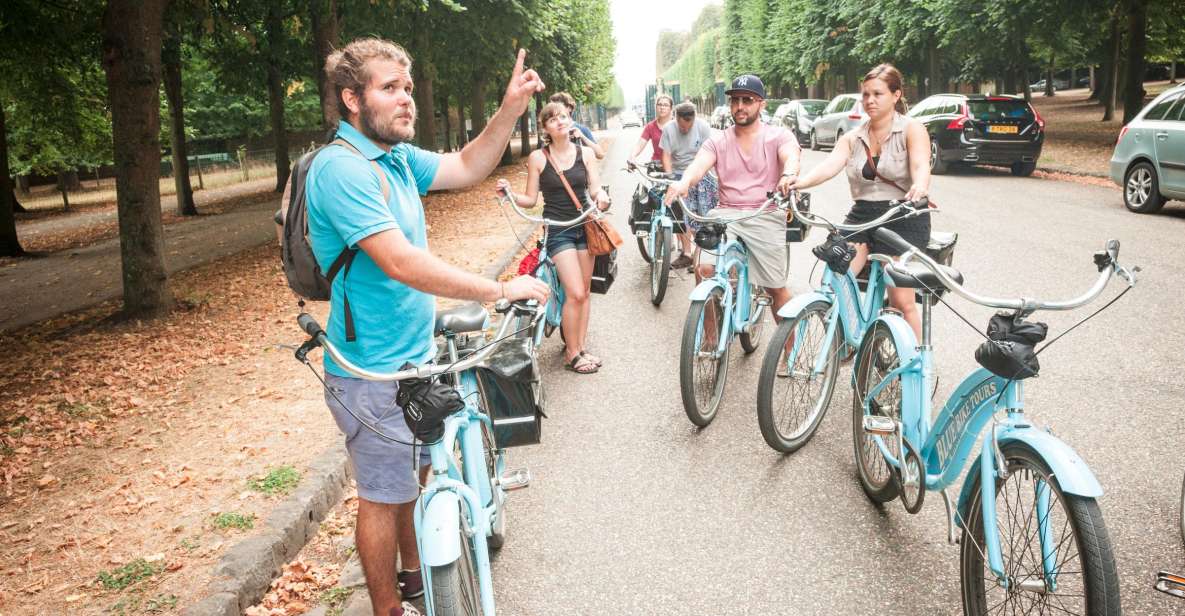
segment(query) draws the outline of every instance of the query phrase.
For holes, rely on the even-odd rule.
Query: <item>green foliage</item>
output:
[[[171,595],[158,595],[148,600],[144,607],[146,613],[162,613],[176,608],[178,601],[178,596],[169,594]]]
[[[111,571],[103,570],[98,574],[97,579],[106,590],[122,590],[136,583],[160,573],[163,569],[162,564],[149,562],[141,558],[132,561],[117,569]]]
[[[295,468],[286,465],[270,469],[263,477],[253,478],[248,481],[248,488],[254,491],[261,492],[268,495],[286,494],[296,487],[300,479],[300,474]]]
[[[719,53],[721,42],[722,28],[715,28],[702,33],[682,55],[675,64],[662,74],[663,81],[667,83],[679,82],[682,94],[688,96],[704,95],[712,92],[716,81],[724,78]]]
[[[213,517],[212,524],[215,528],[223,530],[230,528],[241,530],[249,530],[253,528],[255,516],[252,514],[243,514],[235,512],[220,512]]]

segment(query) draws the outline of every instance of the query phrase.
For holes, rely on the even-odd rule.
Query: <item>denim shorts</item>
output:
[[[548,254],[552,256],[569,249],[583,250],[587,250],[587,242],[583,224],[567,228],[554,226],[549,227],[548,232],[548,237],[546,246]]]
[[[348,412],[346,408],[389,437],[408,443],[413,443],[413,436],[404,419],[402,409],[396,402],[397,382],[380,382],[325,374],[327,389],[325,399],[337,425],[344,435],[346,447],[354,471],[359,497],[371,502],[387,504],[399,504],[414,501],[419,493],[417,469],[413,468],[412,459],[413,451],[410,445],[388,441],[364,426]],[[430,463],[430,453],[426,447],[417,447],[420,467]]]

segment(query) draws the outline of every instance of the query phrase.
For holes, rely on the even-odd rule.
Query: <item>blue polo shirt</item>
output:
[[[598,143],[594,136],[591,130],[586,126],[582,124],[574,122],[574,126],[592,143]]]
[[[364,136],[349,123],[341,120],[337,135],[357,148],[364,158],[344,146],[327,146],[315,158],[305,179],[310,243],[322,271],[326,271],[344,247],[356,248],[360,240],[385,230],[398,230],[414,246],[427,250],[426,224],[420,195],[426,194],[437,172],[442,155],[401,143],[387,153]],[[406,362],[422,364],[434,356],[433,332],[435,308],[435,297],[388,277],[363,250],[358,251],[347,277],[343,269],[333,281],[327,334],[331,342],[355,365],[373,371],[395,371]],[[343,292],[347,290],[357,339],[353,342],[346,342]],[[390,191],[390,202],[384,202],[382,185],[370,160],[376,160],[385,174]],[[325,355],[325,371],[340,376],[351,376]]]

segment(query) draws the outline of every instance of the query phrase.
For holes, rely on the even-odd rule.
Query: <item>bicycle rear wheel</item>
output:
[[[693,301],[689,309],[682,339],[680,357],[680,381],[682,400],[685,412],[690,421],[698,427],[707,427],[715,417],[724,389],[727,373],[729,343],[726,339],[722,353],[717,356],[718,341],[729,334],[724,317],[722,288],[715,288],[706,300]]]
[[[967,522],[962,533],[960,567],[964,613],[973,616],[999,613],[1016,614],[1081,614],[1091,616],[1120,615],[1119,585],[1114,556],[1100,510],[1095,499],[1063,493],[1056,478],[1042,459],[1029,448],[1018,443],[1008,443],[1000,447],[1009,472],[996,482],[996,518],[1008,588],[1001,587],[985,562],[984,532],[981,502],[982,488],[977,471],[969,480],[975,481],[969,506]],[[1051,549],[1053,586],[1046,578],[1043,565],[1042,534]],[[1048,513],[1038,515],[1038,501],[1045,498],[1049,501]]]
[[[877,322],[865,336],[857,359],[853,393],[853,439],[858,479],[867,497],[875,503],[889,502],[898,496],[898,487],[894,477],[894,470],[882,454],[877,442],[878,437],[866,434],[863,425],[864,414],[885,416],[900,422],[902,402],[902,385],[899,375],[885,385],[873,399],[869,400],[867,410],[863,403],[869,391],[885,380],[885,376],[898,367],[900,358],[890,331],[883,322]],[[897,438],[880,438],[886,448],[893,457],[900,459]]]
[[[818,301],[808,305],[796,317],[784,319],[775,331],[762,363],[758,387],[757,414],[762,435],[770,447],[782,453],[795,452],[810,440],[824,417],[832,397],[839,365],[838,352],[840,340],[838,327],[830,342],[827,337],[829,303]],[[828,353],[821,372],[814,373],[815,365],[824,352]]]
[[[460,535],[461,555],[454,561],[445,565],[431,567],[431,586],[433,602],[433,615],[438,616],[477,616],[483,614],[481,605],[480,590],[472,541],[461,527],[456,530]],[[462,509],[462,516],[466,515]]]
[[[660,306],[665,296],[670,274],[671,249],[672,241],[672,233],[670,229],[659,227],[658,236],[655,242],[655,253],[650,265],[651,272],[650,281],[651,302],[655,306]]]

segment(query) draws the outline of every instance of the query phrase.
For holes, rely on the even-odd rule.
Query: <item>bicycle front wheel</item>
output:
[[[1063,493],[1056,478],[1042,459],[1029,448],[1018,443],[1009,443],[1000,447],[1009,472],[996,481],[996,517],[1007,587],[1001,586],[986,563],[979,473],[974,473],[974,486],[961,542],[960,573],[965,614],[975,616],[1000,613],[1013,614],[1078,614],[1090,616],[1116,616],[1121,613],[1118,577],[1113,552],[1100,510],[1095,499]]]
[[[832,397],[838,371],[839,329],[829,340],[827,336],[829,303],[818,301],[808,305],[796,317],[784,319],[775,331],[764,357],[758,385],[757,412],[762,435],[770,447],[782,453],[792,453],[809,441],[822,421]],[[823,362],[821,372],[814,372],[820,357]]]
[[[706,300],[693,301],[689,309],[682,339],[680,357],[680,383],[683,406],[689,420],[698,427],[706,427],[714,419],[723,394],[727,371],[729,345],[725,337],[730,335],[724,318],[723,289],[715,288]],[[718,342],[725,339],[722,351],[717,354]]]
[[[454,561],[445,565],[431,567],[431,589],[435,616],[477,616],[483,614],[480,595],[480,589],[471,539],[462,529],[458,527],[461,545],[461,555]]]
[[[655,242],[655,252],[650,264],[651,272],[650,283],[651,301],[654,306],[660,306],[665,296],[670,273],[672,234],[670,229],[659,227],[658,235]]]
[[[853,439],[858,479],[867,497],[875,503],[889,502],[898,496],[898,487],[894,477],[894,470],[881,452],[879,441],[895,459],[901,459],[897,438],[870,435],[865,432],[863,423],[865,414],[888,417],[900,422],[902,405],[902,386],[900,376],[895,376],[870,399],[869,392],[882,383],[887,375],[900,365],[900,356],[890,331],[883,322],[877,322],[865,336],[857,360],[853,392]]]
[[[749,328],[739,336],[742,348],[746,355],[751,354],[759,347],[764,329],[765,319],[765,307],[760,303],[759,298],[761,287],[750,285]]]

